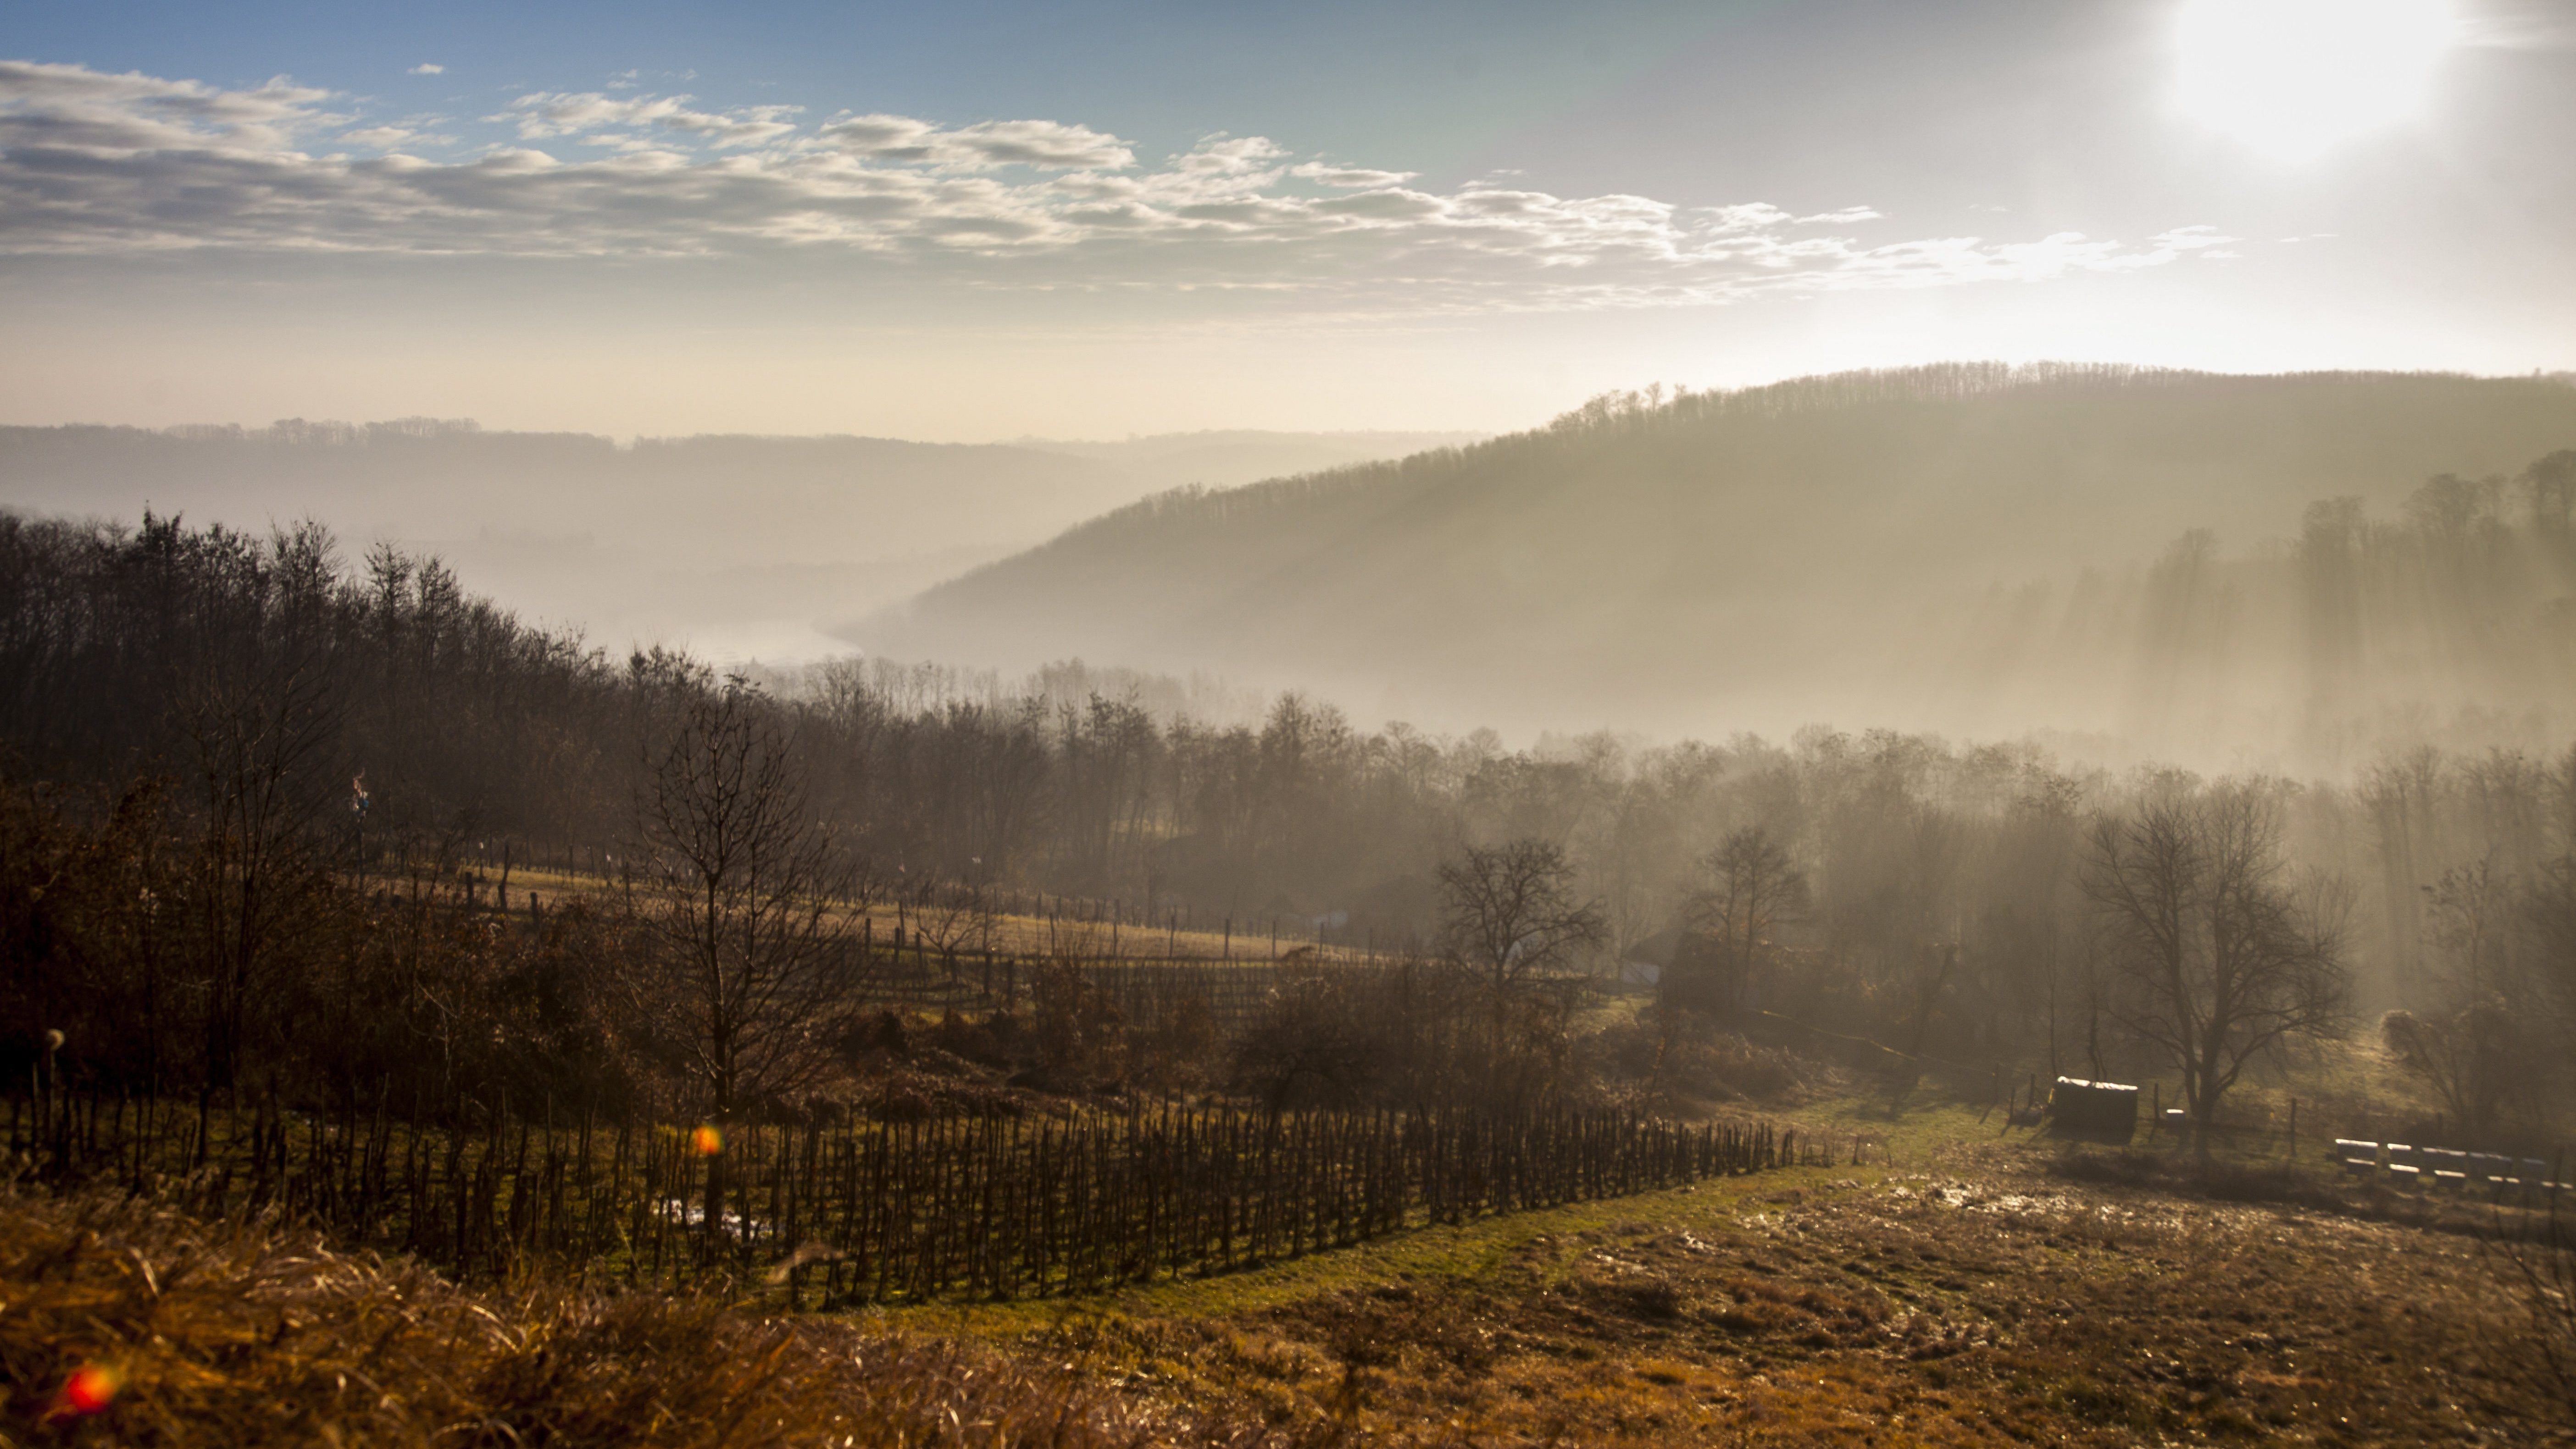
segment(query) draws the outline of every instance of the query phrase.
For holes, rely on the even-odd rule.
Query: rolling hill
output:
[[[1603,399],[1535,431],[1406,458],[1233,488],[1172,491],[1125,507],[863,619],[844,636],[889,653],[1016,667],[1063,656],[1316,689],[1359,710],[1443,727],[1630,728],[1711,736],[1825,720],[2017,735],[2033,731],[2203,758],[2241,758],[2461,715],[2556,709],[2570,692],[2557,653],[2569,580],[2537,556],[2513,476],[2576,439],[2576,390],[2563,379],[2406,374],[2220,375],[2121,368],[1964,365],[1799,380],[1740,392]],[[2484,574],[2507,595],[2426,594],[2424,542],[2397,522],[2429,477],[2460,476],[2481,528],[2517,539]],[[2360,652],[2318,663],[2312,502],[2358,499],[2352,548],[2369,595]],[[2461,609],[2485,620],[2455,639]]]

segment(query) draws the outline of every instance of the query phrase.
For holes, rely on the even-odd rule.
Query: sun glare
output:
[[[2257,150],[2289,161],[2313,158],[2346,141],[2400,124],[2421,111],[2439,59],[2453,39],[2455,22],[2449,0],[2186,0],[2179,17],[2179,104],[2184,114]]]

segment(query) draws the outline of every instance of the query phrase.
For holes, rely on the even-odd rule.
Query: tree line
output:
[[[1434,1016],[1390,1012],[1374,978],[1282,993],[1270,1031],[1226,1067],[1284,1100],[1384,1101],[1404,1031],[1499,1079],[1663,1081],[1715,1053],[1741,1075],[1769,1043],[1853,1038],[1899,1062],[2028,1060],[2097,1076],[2145,1060],[2168,1063],[2200,1110],[2300,1036],[2370,1028],[2469,1131],[2534,1130],[2566,1103],[2564,1034],[2576,996],[2576,755],[2398,749],[2345,781],[2309,781],[2067,766],[2033,744],[1964,745],[1884,731],[1646,746],[1602,734],[1508,749],[1496,735],[1359,729],[1333,707],[1288,694],[1250,722],[1193,718],[1185,690],[1066,667],[1025,687],[862,660],[750,681],[661,650],[616,659],[469,597],[442,564],[379,546],[352,564],[312,525],[259,536],[150,516],[137,528],[0,516],[0,835],[6,1070],[42,1075],[48,1031],[70,1031],[88,1068],[149,1092],[230,1087],[280,1061],[347,1101],[401,1080],[436,1100],[464,1089],[607,1100],[647,1079],[682,1083],[701,1108],[790,1098],[869,1040],[854,988],[874,960],[859,905],[1013,889],[1071,896],[1126,921],[1276,922],[1445,964]],[[1559,988],[1573,978],[1652,987],[1657,1005],[1633,1031],[1575,1041]],[[618,885],[495,917],[479,887],[539,859]]]

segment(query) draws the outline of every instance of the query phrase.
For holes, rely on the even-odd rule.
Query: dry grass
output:
[[[1904,1136],[1895,1169],[1806,1169],[1432,1229],[1254,1272],[1041,1304],[948,1305],[789,1321],[702,1299],[595,1296],[537,1282],[483,1295],[265,1223],[206,1226],[141,1204],[0,1194],[0,1361],[11,1385],[0,1443],[1105,1445],[1131,1443],[1467,1445],[2543,1444],[2576,1442],[2509,1275],[2467,1226],[2336,1199],[2299,1174],[2204,1185],[2170,1163],[1952,1136],[1940,1151]],[[53,1413],[69,1375],[87,1363],[124,1375],[112,1407],[90,1418]]]
[[[646,1295],[602,1296],[542,1283],[484,1295],[463,1292],[415,1265],[335,1252],[312,1235],[263,1220],[207,1225],[146,1204],[98,1196],[63,1199],[0,1192],[0,1369],[8,1385],[0,1444],[276,1445],[1035,1446],[1255,1443],[1266,1437],[1097,1388],[1078,1361],[1017,1361],[990,1349],[827,1322],[754,1316],[715,1301]],[[81,1413],[80,1397],[114,1389],[97,1412]]]
[[[2576,1442],[2533,1346],[2524,1306],[2475,1237],[2293,1204],[2220,1201],[2164,1188],[2068,1180],[2052,1172],[2053,1150],[1957,1151],[1939,1172],[1812,1171],[1746,1184],[1742,1193],[1669,1193],[1504,1221],[1517,1238],[1484,1261],[1428,1269],[1393,1258],[1292,1295],[1196,1312],[1170,1292],[1063,1325],[1031,1328],[1035,1342],[1086,1353],[1107,1372],[1228,1413],[1259,1414],[1304,1434],[1342,1425],[1360,1442],[1417,1445],[2000,1445],[2022,1443],[2538,1444]]]

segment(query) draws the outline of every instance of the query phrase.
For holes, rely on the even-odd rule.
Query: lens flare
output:
[[[699,1156],[715,1156],[723,1150],[723,1137],[719,1128],[712,1124],[702,1124],[692,1131],[690,1139],[692,1150]]]
[[[109,1407],[123,1383],[123,1377],[115,1368],[103,1364],[89,1363],[75,1370],[63,1385],[48,1416],[59,1419],[93,1416]]]

